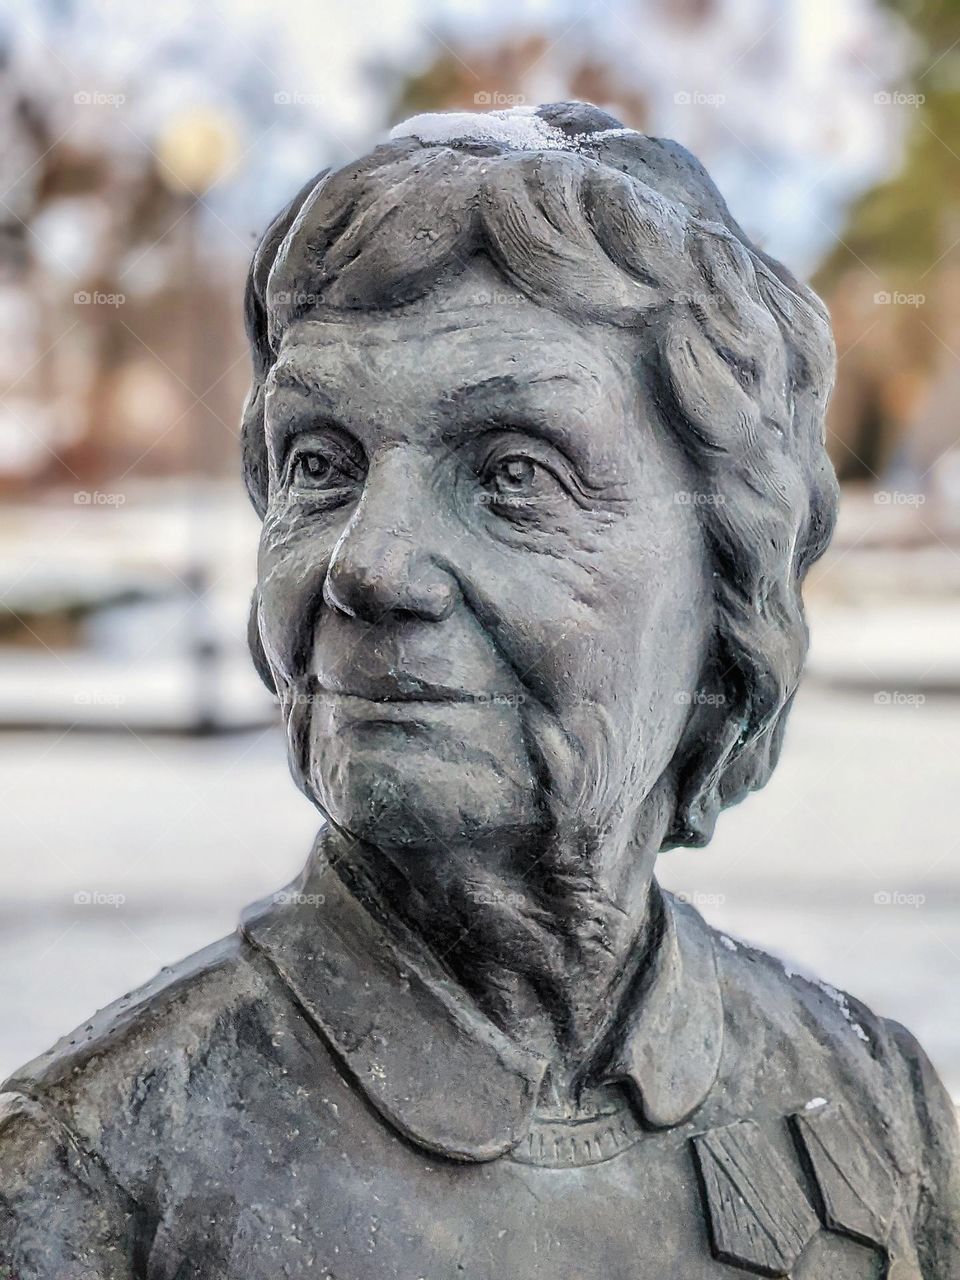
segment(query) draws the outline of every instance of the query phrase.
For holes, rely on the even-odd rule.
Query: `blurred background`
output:
[[[426,109],[484,110],[574,97],[594,101],[634,127],[680,140],[706,164],[749,234],[823,293],[835,319],[840,376],[829,419],[829,447],[844,489],[838,536],[808,584],[812,653],[777,773],[767,789],[724,817],[709,849],[665,856],[662,877],[729,933],[750,939],[911,1025],[960,1099],[960,440],[960,3],[956,0],[462,0],[175,0],[144,6],[113,0],[0,0],[0,875],[0,1076],[41,1051],[91,1011],[233,927],[240,906],[281,886],[304,861],[318,818],[288,779],[275,704],[258,683],[243,644],[258,530],[239,481],[238,417],[248,378],[240,307],[247,259],[269,219],[317,169],[349,159],[400,119]]]

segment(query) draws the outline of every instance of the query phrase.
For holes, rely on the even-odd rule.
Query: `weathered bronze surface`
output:
[[[584,103],[528,111],[414,118],[369,154],[308,184],[266,232],[250,272],[246,311],[255,377],[244,415],[245,480],[264,525],[250,635],[258,670],[280,697],[294,777],[326,819],[302,879],[247,913],[239,931],[106,1010],[6,1083],[0,1137],[0,1275],[58,1280],[586,1280],[698,1280],[752,1274],[810,1280],[956,1280],[960,1275],[960,1155],[952,1106],[915,1040],[856,1001],[716,932],[657,886],[653,864],[663,849],[708,843],[719,812],[768,780],[808,645],[800,586],[833,530],[837,494],[822,435],[835,361],[827,316],[817,297],[746,239],[702,167],[679,146],[634,132]]]

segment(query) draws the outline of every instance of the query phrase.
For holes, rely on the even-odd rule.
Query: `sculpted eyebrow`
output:
[[[308,397],[314,402],[318,402],[322,411],[334,413],[334,400],[329,391],[317,380],[310,377],[292,364],[274,366],[272,377],[275,386],[281,390],[291,390]]]
[[[447,421],[442,433],[445,443],[452,444],[482,423],[508,428],[514,426],[529,429],[547,439],[568,456],[571,462],[590,469],[591,463],[589,434],[577,429],[577,423],[583,421],[583,412],[567,403],[565,416],[556,406],[545,405],[536,394],[537,388],[547,383],[567,383],[576,388],[585,389],[583,380],[573,375],[560,372],[533,378],[518,378],[511,375],[498,375],[466,384],[445,394],[437,406],[440,418]]]
[[[496,375],[474,382],[467,383],[445,394],[438,406],[442,412],[451,414],[461,412],[465,409],[478,409],[494,407],[508,397],[523,399],[527,389],[558,381],[571,383],[575,386],[582,386],[582,381],[572,375],[560,372],[541,376],[533,379],[519,379],[512,374]]]
[[[280,466],[285,461],[289,450],[298,433],[305,429],[325,427],[337,429],[349,437],[352,433],[342,421],[339,407],[333,393],[293,365],[276,365],[272,375],[275,389],[281,393],[293,393],[292,397],[282,401],[276,412],[265,414],[265,428]]]

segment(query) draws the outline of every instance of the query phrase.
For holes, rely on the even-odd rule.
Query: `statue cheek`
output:
[[[578,683],[585,664],[581,651],[600,626],[597,591],[584,569],[568,556],[532,556],[524,557],[488,557],[461,561],[459,577],[471,611],[523,682],[549,700],[549,690]]]
[[[320,608],[328,556],[314,547],[302,544],[279,547],[275,545],[261,547],[259,574],[257,619],[261,643],[269,665],[282,684],[296,681],[308,673],[318,612]]]

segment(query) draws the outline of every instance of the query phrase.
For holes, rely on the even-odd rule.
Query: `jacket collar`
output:
[[[717,1078],[722,1051],[724,1015],[712,932],[692,906],[680,903],[656,886],[657,938],[625,1010],[622,1027],[615,1034],[612,1051],[602,1076],[605,1081],[625,1080],[634,1103],[647,1127],[659,1129],[681,1125],[701,1106]]]
[[[240,928],[247,941],[266,956],[310,1021],[383,1117],[407,1138],[430,1151],[466,1161],[492,1161],[515,1147],[528,1132],[549,1062],[501,1033],[422,947],[403,946],[344,884],[322,851],[329,838],[325,832],[299,881],[245,911]],[[683,1122],[700,1106],[716,1079],[721,1051],[723,1013],[711,933],[697,913],[656,889],[657,938],[608,1055],[603,1080],[623,1080],[641,1117],[650,1128],[668,1128]]]

